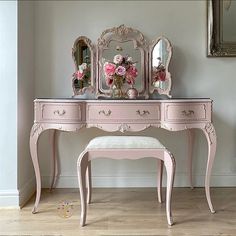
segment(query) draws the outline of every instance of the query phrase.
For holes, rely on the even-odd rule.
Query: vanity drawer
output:
[[[60,122],[70,122],[72,121],[77,122],[82,120],[81,107],[83,105],[79,104],[57,103],[43,103],[45,104],[40,104],[41,109],[36,111],[38,111],[38,116],[36,115],[41,121],[45,121],[50,122],[50,121],[55,123],[55,121]]]
[[[172,122],[181,121],[203,121],[210,120],[210,113],[209,111],[210,107],[208,103],[184,103],[182,104],[165,104],[165,110],[164,108],[165,114],[165,118],[164,116],[165,121],[174,121]]]
[[[89,104],[87,107],[87,121],[89,122],[94,121],[99,122],[105,122],[110,121],[113,123],[117,121],[118,122],[125,120],[128,121],[128,120],[133,121],[131,120],[140,121],[152,120],[159,121],[160,119],[160,106],[155,104],[151,105],[147,104],[101,104],[103,105],[95,104]]]

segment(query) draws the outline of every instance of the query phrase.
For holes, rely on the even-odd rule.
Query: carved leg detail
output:
[[[208,123],[203,130],[204,133],[206,137],[208,145],[208,156],[206,172],[205,181],[205,191],[207,200],[211,213],[215,213],[215,211],[212,204],[210,193],[210,180],[211,172],[215,156],[216,150],[216,135],[214,127],[212,123]]]
[[[188,169],[189,177],[189,181],[191,189],[193,189],[194,188],[193,183],[192,171],[192,167],[193,151],[193,146],[195,135],[194,136],[194,131],[191,129],[189,129],[187,130],[188,134],[188,165],[189,171]]]
[[[58,161],[57,157],[58,158],[56,154],[56,147],[55,149],[56,144],[55,140],[56,134],[56,130],[50,130],[49,136],[51,149],[52,161],[52,179],[50,189],[51,192],[52,190],[55,186],[57,178],[56,180],[56,178],[58,174]]]
[[[32,210],[32,213],[36,213],[40,199],[41,193],[41,180],[39,164],[38,159],[37,151],[37,147],[38,139],[43,130],[42,126],[38,124],[34,124],[31,130],[30,139],[30,152],[32,160],[35,173],[36,181],[36,198],[34,206]]]
[[[172,213],[171,206],[172,191],[173,187],[175,170],[175,160],[173,156],[169,152],[165,152],[164,164],[166,168],[167,176],[167,181],[166,198],[166,208],[167,220],[169,225],[173,225]]]
[[[82,152],[78,160],[77,168],[78,174],[79,187],[80,191],[81,207],[81,214],[80,225],[83,226],[85,225],[86,221],[87,205],[86,200],[87,196],[86,187],[86,173],[88,166],[88,155],[86,152]]]
[[[157,185],[158,199],[159,203],[162,203],[162,184],[163,168],[163,161],[159,159],[157,161]]]
[[[89,161],[88,164],[87,173],[86,171],[87,181],[87,204],[90,204],[91,202],[92,186],[91,170],[91,161]]]

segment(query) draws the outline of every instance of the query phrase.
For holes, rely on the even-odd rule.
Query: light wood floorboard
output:
[[[174,188],[172,203],[173,214],[175,225],[171,226],[167,225],[165,209],[165,204],[159,204],[157,201],[156,189],[152,188],[106,189],[102,189],[93,189],[92,204],[88,206],[87,221],[87,225],[82,228],[79,225],[80,210],[79,191],[76,189],[57,189],[50,193],[47,189],[43,190],[39,207],[39,213],[33,215],[31,212],[34,200],[34,196],[21,210],[13,209],[0,209],[0,235],[32,235],[37,236],[41,235],[54,236],[64,235],[99,236],[141,236],[145,235],[152,236],[176,235],[181,236],[193,236],[197,235],[206,236],[236,236],[236,188],[212,188],[212,200],[217,213],[212,215],[208,208],[203,187],[192,190],[187,188]],[[68,218],[61,217],[57,208],[64,199],[69,202],[74,206],[71,210],[72,216]]]

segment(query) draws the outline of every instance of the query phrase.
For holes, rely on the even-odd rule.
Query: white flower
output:
[[[81,65],[84,71],[85,70],[87,69],[87,64],[86,63],[82,63],[82,65]]]
[[[85,63],[81,63],[83,64],[79,65],[79,72],[82,73],[83,73],[83,71],[87,69],[87,64]]]
[[[133,58],[132,57],[128,57],[127,60],[127,62],[132,62],[133,60]]]
[[[115,55],[113,61],[115,64],[120,64],[123,60],[123,56],[119,54],[117,55]]]

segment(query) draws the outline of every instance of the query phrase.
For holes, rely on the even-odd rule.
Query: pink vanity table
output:
[[[73,98],[63,99],[35,99],[34,104],[34,122],[30,137],[30,150],[36,177],[37,190],[33,213],[37,212],[41,191],[41,180],[37,149],[38,138],[43,131],[50,130],[54,159],[52,188],[55,184],[55,179],[58,174],[57,161],[55,154],[55,130],[74,132],[80,132],[81,128],[95,127],[109,132],[116,131],[124,132],[128,131],[137,132],[150,127],[161,128],[171,131],[187,130],[188,137],[188,155],[190,186],[193,187],[192,178],[193,129],[201,129],[205,134],[208,145],[208,155],[205,180],[205,190],[208,204],[211,212],[215,213],[210,196],[210,176],[216,150],[216,136],[214,127],[212,123],[212,99],[171,99],[172,78],[168,68],[172,54],[172,47],[169,40],[162,36],[150,42],[144,36],[139,30],[122,25],[105,30],[98,39],[97,44],[93,44],[89,38],[81,36],[76,39],[72,49],[72,55],[75,65],[75,72],[72,77]],[[110,98],[114,95],[121,94],[129,95],[130,88],[133,92],[131,98],[138,98],[133,100]],[[87,92],[93,96],[94,100],[84,100],[76,98]],[[116,68],[110,75],[108,70],[104,69],[107,64]],[[118,94],[117,89],[116,79],[123,83]],[[126,74],[119,75],[117,71],[118,67],[122,67]],[[164,95],[167,99],[153,99]],[[137,72],[129,74],[130,69]],[[135,84],[129,84],[132,80]]]
[[[36,99],[34,102],[34,124],[31,131],[30,140],[30,150],[36,177],[37,188],[35,205],[33,211],[36,212],[39,203],[41,192],[41,181],[37,150],[38,139],[41,133],[46,130],[52,130],[52,142],[55,143],[54,135],[56,130],[72,132],[79,132],[81,128],[86,128],[95,127],[107,131],[118,131],[123,132],[130,131],[135,132],[143,130],[150,127],[162,128],[171,131],[187,130],[189,138],[188,148],[189,152],[190,184],[192,187],[192,182],[191,178],[192,152],[193,140],[192,129],[196,128],[202,130],[206,137],[208,145],[208,157],[206,169],[205,184],[205,190],[208,204],[211,212],[215,212],[211,201],[210,192],[210,177],[216,149],[216,136],[214,127],[212,123],[212,101],[209,99],[177,99],[155,100],[89,100],[67,99]],[[58,174],[56,168],[53,166],[53,174],[54,178]],[[53,156],[55,160],[55,153]]]

